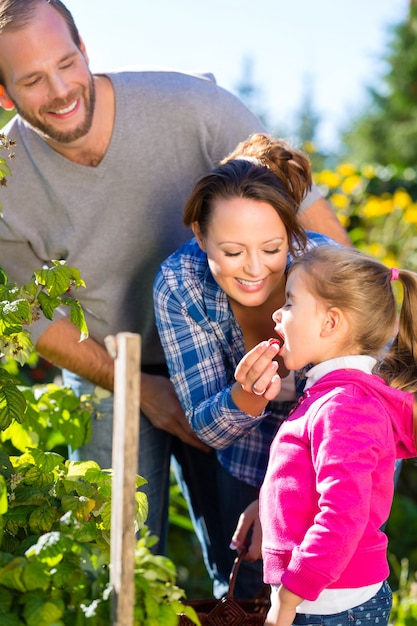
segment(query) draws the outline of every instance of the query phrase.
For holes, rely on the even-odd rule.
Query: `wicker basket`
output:
[[[193,607],[199,618],[202,626],[252,626],[263,625],[270,605],[268,597],[262,597],[251,599],[235,599],[233,596],[237,573],[241,562],[244,556],[244,551],[235,559],[230,576],[229,583],[229,588],[226,596],[220,599],[194,600],[186,601],[185,604]],[[193,623],[186,615],[182,614],[179,621],[179,626],[192,626]]]

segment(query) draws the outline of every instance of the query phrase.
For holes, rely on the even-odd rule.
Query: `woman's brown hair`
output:
[[[273,138],[261,133],[256,133],[238,145],[233,152],[223,159],[219,166],[208,175],[204,176],[195,186],[185,206],[182,222],[187,226],[197,223],[202,234],[204,236],[210,223],[215,202],[220,199],[227,200],[237,197],[246,198],[270,204],[277,212],[285,226],[288,238],[290,252],[295,255],[306,246],[306,233],[298,221],[297,214],[301,203],[312,184],[310,163],[306,155],[300,151],[291,148],[287,142]]]

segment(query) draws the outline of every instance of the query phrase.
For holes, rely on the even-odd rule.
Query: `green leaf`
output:
[[[66,560],[61,560],[58,564],[54,565],[53,571],[51,572],[51,576],[53,580],[53,584],[58,588],[66,587],[70,586],[75,585],[79,582],[83,582],[83,575],[81,570],[74,567],[74,563],[70,562]]]
[[[0,353],[4,354],[7,357],[16,361],[21,365],[25,363],[33,352],[34,347],[29,334],[27,330],[22,330],[21,332],[10,335],[2,335],[0,329]]]
[[[36,544],[35,544],[28,549],[25,554],[29,558],[36,555],[38,559],[52,567],[61,561],[65,553],[71,552],[73,541],[62,533],[57,531],[52,531],[40,536]]]
[[[183,603],[174,602],[173,605],[174,610],[175,610],[177,615],[186,615],[194,624],[199,625],[200,625],[200,621],[195,610],[195,609],[190,606],[182,604]]]
[[[137,491],[135,492],[135,496],[137,508],[135,519],[137,526],[139,529],[143,527],[146,521],[148,514],[148,500],[145,493]]]
[[[20,298],[22,299],[15,300],[11,302],[7,301],[0,301],[0,326],[2,333],[7,335],[20,332],[22,328],[23,323],[30,321],[32,317],[29,304],[27,300]]]
[[[95,521],[91,520],[87,522],[80,525],[80,527],[77,531],[77,540],[81,543],[90,543],[94,542],[98,540],[101,533]]]
[[[26,566],[23,571],[22,578],[25,586],[28,591],[32,590],[45,589],[48,587],[50,581],[49,574],[45,571],[45,567],[40,563],[36,562],[26,561]]]
[[[58,511],[53,507],[49,505],[41,507],[37,507],[31,514],[29,518],[29,524],[31,532],[38,534],[48,532],[52,529],[53,525],[57,520],[59,516]]]
[[[4,158],[2,157],[0,157],[0,179],[6,177],[4,176],[9,176],[11,175],[11,171]]]
[[[60,298],[56,296],[53,297],[41,291],[38,295],[38,301],[41,308],[42,312],[47,319],[52,320],[54,313],[55,309],[61,304]]]
[[[3,619],[2,619],[4,614],[9,612],[9,611],[12,606],[13,600],[13,596],[10,591],[3,587],[0,587],[0,622],[3,623]]]
[[[22,452],[28,447],[32,446],[39,441],[33,432],[28,431],[25,426],[23,426],[15,421],[13,421],[3,432],[3,441],[10,440],[12,444],[17,450]]]
[[[26,527],[28,518],[31,513],[36,507],[29,505],[21,505],[17,506],[10,506],[10,507],[7,513],[7,526]]]
[[[7,613],[9,614],[1,615],[1,622],[2,626],[21,626],[21,622],[17,614],[15,614]]]
[[[101,470],[99,466],[95,461],[90,460],[88,461],[67,461],[66,465],[68,469],[67,478],[75,480],[81,478],[87,477],[91,481],[90,476],[98,477],[101,472],[106,470]]]
[[[75,300],[69,299],[62,299],[65,300],[65,304],[69,304],[70,308],[70,319],[72,323],[74,323],[81,332],[80,342],[88,338],[89,333],[83,310],[79,302]]]
[[[5,566],[0,569],[0,584],[10,589],[14,589],[23,593],[27,590],[23,580],[23,572],[27,562],[22,556],[15,558]]]
[[[73,287],[85,286],[85,282],[81,279],[79,271],[75,268],[66,266],[64,261],[53,261],[54,266],[48,269],[39,270],[34,272],[35,280],[40,286],[45,287],[49,294],[53,298],[67,292]]]
[[[0,267],[0,285],[6,285],[8,281],[8,278],[5,272]]]
[[[56,467],[64,462],[64,457],[61,455],[54,452],[44,452],[40,449],[34,448],[31,452],[35,461],[37,466],[44,472],[49,473],[53,471]]]
[[[8,504],[7,485],[5,480],[4,477],[0,475],[0,516],[5,514],[7,512],[8,508]]]
[[[60,619],[64,617],[65,609],[65,605],[61,599],[53,599],[45,600],[45,598],[39,597],[33,595],[25,602],[24,615],[25,619],[28,626],[56,626],[63,623]]]
[[[21,422],[23,418],[26,406],[26,401],[21,391],[10,380],[6,380],[3,376],[0,379],[0,430],[3,430],[8,427],[13,420]]]
[[[34,271],[34,274],[36,281],[39,285],[45,288],[52,298],[63,294],[70,288],[71,280],[71,271],[63,262],[59,266],[55,266],[51,268]]]
[[[82,521],[87,521],[91,512],[95,506],[95,501],[91,499],[84,496],[80,496],[64,495],[61,500],[63,511],[67,512],[69,511],[73,512],[77,520]]]

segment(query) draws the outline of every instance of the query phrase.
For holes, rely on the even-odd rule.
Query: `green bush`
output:
[[[105,626],[109,624],[111,609],[111,590],[109,577],[110,555],[111,471],[102,469],[94,462],[71,462],[55,450],[69,442],[74,449],[87,442],[90,435],[91,398],[78,398],[69,390],[53,384],[42,386],[22,387],[16,377],[16,363],[23,365],[34,350],[27,327],[42,314],[52,320],[55,307],[65,305],[70,308],[70,318],[78,327],[83,338],[88,333],[81,307],[71,292],[84,284],[76,270],[56,261],[51,269],[36,271],[30,281],[22,287],[9,283],[4,272],[0,271],[0,350],[6,358],[0,368],[0,622],[4,626]],[[132,523],[140,533],[135,552],[135,599],[134,614],[135,624],[176,625],[180,614],[185,611],[196,624],[198,619],[192,609],[183,605],[184,591],[177,586],[175,566],[170,559],[152,554],[151,549],[156,540],[146,528],[147,502],[145,494],[138,490],[145,480],[137,476],[136,515]]]

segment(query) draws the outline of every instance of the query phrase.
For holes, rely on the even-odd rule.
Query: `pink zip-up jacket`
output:
[[[277,585],[281,583],[294,593],[308,600],[314,601],[324,588],[357,588],[382,581],[388,576],[389,570],[386,555],[387,537],[380,529],[389,516],[393,495],[394,459],[416,457],[417,452],[413,434],[413,395],[390,388],[377,376],[353,369],[339,369],[326,374],[307,390],[295,409],[283,424],[272,444],[267,472],[260,494],[260,514],[263,536],[262,549],[265,582]]]

